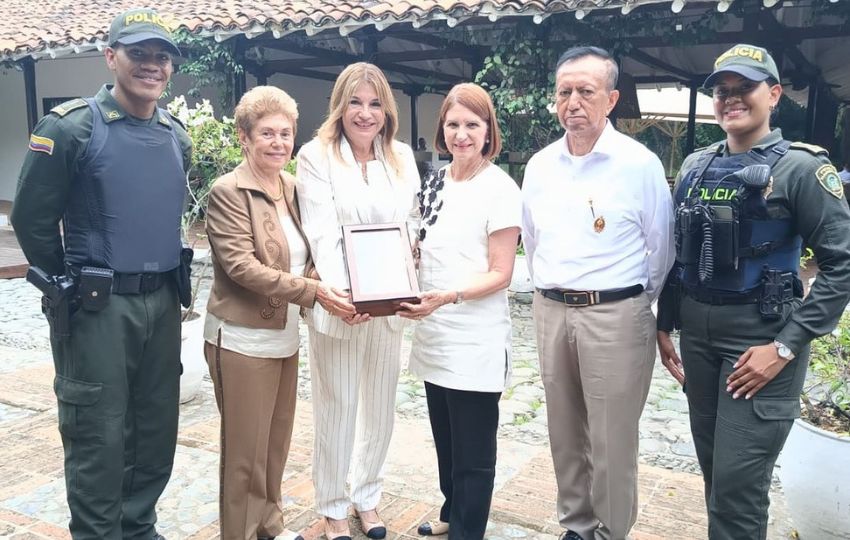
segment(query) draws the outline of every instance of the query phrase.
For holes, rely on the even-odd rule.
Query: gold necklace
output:
[[[489,161],[483,158],[478,165],[473,171],[471,175],[466,178],[459,178],[455,176],[454,171],[454,163],[452,163],[452,178],[456,181],[460,182],[464,181],[468,181],[472,179],[482,171],[485,165],[489,163]]]
[[[284,186],[279,176],[278,175],[277,182],[279,189],[279,194],[276,196],[272,195],[263,185],[262,189],[267,196],[273,201],[275,202],[279,201],[283,198],[284,194]]]

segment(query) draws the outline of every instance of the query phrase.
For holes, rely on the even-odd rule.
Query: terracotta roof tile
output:
[[[181,0],[41,0],[34,9],[32,0],[4,0],[0,13],[0,60],[17,59],[25,55],[43,53],[48,48],[55,49],[79,46],[90,48],[98,39],[105,40],[107,28],[112,18],[125,10],[145,4],[173,17],[176,23],[194,32],[212,32],[223,29],[240,31],[259,26],[289,31],[316,25],[334,27],[350,23],[413,21],[425,18],[444,18],[448,16],[467,16],[498,11],[533,13],[574,9],[580,4],[611,8],[621,6],[624,0],[197,0],[190,2]],[[641,3],[665,2],[670,0],[637,0]]]

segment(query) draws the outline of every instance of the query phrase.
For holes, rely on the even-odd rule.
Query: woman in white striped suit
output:
[[[381,497],[382,469],[392,431],[403,322],[397,316],[373,318],[361,313],[341,320],[317,305],[308,316],[313,412],[315,425],[313,478],[317,512],[325,517],[325,533],[329,540],[346,540],[350,538],[347,516],[352,505],[368,538],[383,538],[387,531],[376,510]],[[384,74],[374,64],[358,63],[348,66],[337,79],[330,100],[328,116],[313,139],[298,154],[297,187],[303,225],[321,280],[338,289],[348,289],[349,283],[343,259],[341,225],[408,221],[411,230],[418,226],[418,204],[415,195],[420,182],[411,147],[394,140],[399,125],[396,104]],[[346,479],[350,473],[350,494],[346,492]]]

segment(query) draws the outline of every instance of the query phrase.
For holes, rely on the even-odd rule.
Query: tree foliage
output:
[[[175,40],[187,59],[178,66],[178,72],[192,77],[194,83],[187,93],[192,97],[200,97],[201,90],[206,87],[217,89],[219,96],[219,104],[223,111],[233,111],[235,76],[242,73],[245,69],[236,56],[233,45],[228,42],[220,43],[211,37],[202,37],[191,33],[182,28],[174,33]]]
[[[483,66],[477,73],[474,80],[489,92],[494,103],[505,150],[516,152],[536,152],[555,138],[560,127],[555,116],[550,110],[554,85],[554,74],[553,69],[557,56],[543,36],[528,34],[519,26],[504,33],[492,53],[484,59]]]

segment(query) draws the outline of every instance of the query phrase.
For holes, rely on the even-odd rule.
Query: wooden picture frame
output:
[[[405,223],[385,223],[383,224],[342,225],[342,234],[346,268],[348,272],[351,297],[353,303],[359,313],[367,313],[374,317],[394,315],[402,302],[419,303],[419,286],[408,231]]]

